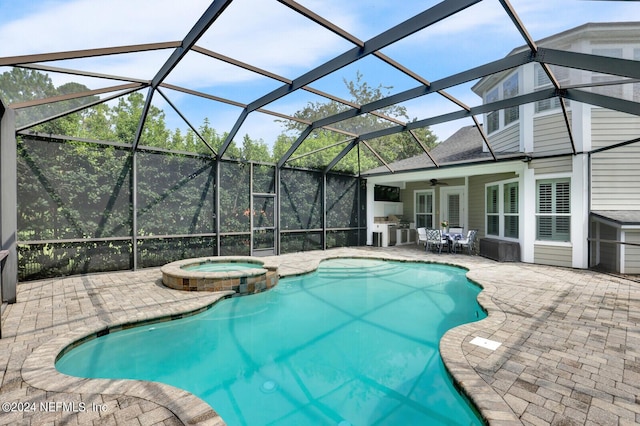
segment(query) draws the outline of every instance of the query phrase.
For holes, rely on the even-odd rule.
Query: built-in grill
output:
[[[397,224],[397,228],[400,229],[409,229],[410,227],[410,221],[405,217],[401,215],[396,215],[395,217],[395,221]]]

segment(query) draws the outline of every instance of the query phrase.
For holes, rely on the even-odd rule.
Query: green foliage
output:
[[[280,213],[281,227],[284,230],[318,229],[322,228],[322,177],[320,173],[288,169],[282,169],[281,174]]]
[[[106,149],[82,143],[69,142],[65,143],[47,142],[28,140],[18,140],[18,225],[20,241],[39,240],[52,240],[76,238],[93,238],[105,236],[131,236],[130,183],[131,158],[129,152],[124,150]]]
[[[331,247],[356,244],[359,233],[352,229],[365,222],[357,198],[363,196],[359,178],[327,175],[327,194],[322,193],[322,173],[285,168],[281,170],[280,191],[275,198],[270,195],[255,195],[251,212],[251,194],[276,194],[275,166],[251,163],[251,161],[270,162],[284,154],[296,139],[285,131],[278,137],[271,156],[266,142],[244,135],[241,146],[232,141],[224,154],[225,158],[240,159],[248,162],[223,161],[219,163],[221,181],[216,183],[216,161],[211,151],[193,131],[167,130],[165,112],[151,105],[142,130],[140,145],[172,150],[168,153],[144,149],[133,155],[130,149],[101,144],[23,137],[18,140],[18,236],[20,243],[20,279],[32,279],[65,274],[113,270],[130,268],[133,262],[133,166],[137,173],[136,204],[138,261],[139,266],[155,266],[184,257],[216,255],[216,239],[220,237],[220,255],[251,254],[251,231],[255,248],[271,248],[275,243],[275,234],[269,227],[280,227],[281,253],[323,248],[323,199],[326,203],[327,227],[340,228],[327,232],[326,244]],[[137,92],[118,99],[117,105],[100,104],[37,126],[36,130],[81,138],[133,143],[145,103],[144,94]],[[48,77],[36,72],[16,70],[0,75],[2,98],[14,102],[86,91],[86,87],[71,83],[55,88]],[[310,153],[297,160],[295,164],[323,168],[350,142],[342,134],[329,130],[320,130],[312,133],[299,152]],[[74,99],[27,111],[28,123],[86,104],[89,99]],[[335,169],[357,173],[362,164],[377,165],[377,161],[358,147],[345,156]],[[197,131],[217,154],[229,135],[218,133],[206,118]],[[373,89],[358,81],[352,88],[366,101],[382,95],[381,88]],[[345,108],[339,104],[321,105],[316,103],[301,115],[335,113]],[[219,188],[220,206],[215,206],[215,186]],[[280,218],[275,217],[277,201],[280,207]],[[216,214],[220,219],[220,229],[216,229]],[[205,154],[201,156],[181,153],[177,151]],[[254,226],[267,229],[251,230],[252,218]],[[20,90],[20,84],[26,85],[30,90]]]
[[[14,103],[44,99],[56,96],[83,92],[89,90],[86,86],[76,83],[68,83],[56,88],[48,75],[32,70],[13,68],[9,71],[0,74],[0,97],[8,103]],[[79,98],[20,109],[17,114],[16,123],[18,128],[68,111],[97,100],[95,96]],[[63,117],[51,122],[35,126],[34,130],[45,133],[62,134],[74,134],[78,132],[82,115],[75,113]]]
[[[138,181],[137,202],[138,236],[206,234],[215,232],[214,211],[214,193],[215,171],[214,164],[209,158],[146,152],[140,152],[137,159]]]
[[[116,141],[129,144],[134,142],[146,100],[143,93],[136,92],[118,99],[116,106],[100,104],[33,127],[38,132],[97,140]],[[354,137],[348,134],[358,135],[395,124],[381,117],[383,115],[406,121],[410,119],[404,106],[392,105],[379,110],[376,114],[364,114],[333,125],[331,129],[318,129],[310,134],[295,152],[287,165],[318,169],[324,169],[337,157]],[[151,104],[143,125],[139,145],[209,155],[218,154],[228,135],[211,127],[206,117],[197,132],[207,143],[205,143],[190,129],[184,132],[178,128],[172,131],[167,128],[165,112]],[[60,95],[83,92],[90,89],[78,83],[68,83],[56,88],[47,74],[19,68],[14,68],[0,75],[0,97],[9,103],[48,98]],[[261,139],[253,139],[248,135],[244,135],[240,146],[233,140],[223,154],[223,158],[265,162],[277,162],[289,149],[307,125],[291,120],[283,122],[283,130],[271,147]],[[404,132],[367,142],[388,163],[424,152],[409,133]],[[20,127],[96,101],[97,97],[93,96],[37,106],[21,110],[17,120]],[[350,93],[350,101],[358,105],[368,104],[389,95],[391,87],[369,85],[358,72],[354,81],[343,81]],[[351,107],[335,101],[311,102],[295,113],[295,117],[309,122],[345,111]],[[335,166],[335,170],[356,173],[381,165],[376,157],[367,153],[368,149],[354,149]],[[438,140],[427,127],[414,132],[427,147],[433,147]]]
[[[294,166],[324,169],[347,145],[350,136],[334,131],[321,129],[311,133],[298,148],[287,164]],[[376,111],[379,114],[365,114],[332,125],[333,128],[359,135],[396,124],[380,116],[381,115],[404,121],[410,121],[406,108],[398,105],[392,105]],[[420,154],[425,152],[407,131],[370,141],[370,146],[388,163]],[[351,95],[350,101],[359,105],[368,104],[389,95],[392,88],[383,86],[371,87],[363,78],[363,74],[357,73],[355,81],[344,81]],[[311,122],[328,115],[333,115],[351,108],[334,100],[324,103],[309,103],[301,110],[295,113],[295,117]],[[358,155],[355,148],[341,160],[336,170],[357,173],[381,165],[374,155]],[[278,159],[282,157],[297,139],[288,135],[294,133],[300,134],[308,125],[291,121],[283,122],[285,131],[279,137],[274,146],[274,158]],[[413,132],[428,149],[435,146],[438,138],[426,127]],[[343,140],[345,144],[337,144]]]
[[[220,163],[221,174],[220,191],[220,232],[250,232],[250,164],[245,163],[225,162]]]

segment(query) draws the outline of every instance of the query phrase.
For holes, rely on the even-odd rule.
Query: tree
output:
[[[133,143],[139,124],[145,102],[143,94],[139,92],[130,94],[125,98],[120,98],[117,105],[112,110],[115,129],[115,136],[117,140],[126,143]],[[164,148],[168,148],[170,137],[170,132],[166,127],[164,111],[155,106],[151,105],[148,111],[139,143],[142,145]]]
[[[324,168],[342,151],[350,140],[349,136],[337,131],[317,129],[306,138],[295,152],[288,164],[316,168]],[[381,115],[404,121],[410,121],[406,108],[400,105],[392,105],[376,111],[379,114],[365,114],[330,125],[335,129],[358,135],[387,127],[392,123]],[[391,162],[421,154],[423,151],[412,135],[406,132],[396,134],[368,141],[369,145],[387,162]],[[381,85],[373,87],[365,81],[362,74],[358,72],[354,81],[343,80],[351,95],[351,102],[361,105],[368,104],[389,95],[391,88]],[[334,115],[352,108],[334,100],[323,103],[309,103],[303,108],[295,113],[293,117],[312,122],[323,117]],[[355,148],[337,164],[338,169],[355,173],[377,166],[379,162],[375,156],[368,153],[368,149],[361,149],[359,154]],[[295,121],[282,121],[284,130],[274,144],[274,159],[280,159],[297,139],[294,135],[302,132],[308,125]],[[438,139],[427,127],[413,131],[427,148],[434,147]]]
[[[85,86],[78,83],[66,83],[56,88],[48,75],[34,70],[28,70],[14,67],[9,71],[0,75],[0,95],[8,104],[49,98],[59,95],[64,95],[83,92],[90,90]],[[62,101],[21,109],[17,115],[16,122],[17,127],[25,126],[70,110],[97,100],[95,96],[85,97]],[[34,127],[33,130],[46,133],[71,135],[75,136],[80,129],[81,116],[78,112]]]
[[[271,162],[272,158],[269,152],[269,149],[265,142],[261,139],[257,140],[252,140],[247,133],[243,138],[242,154],[242,158],[246,160],[264,162]]]

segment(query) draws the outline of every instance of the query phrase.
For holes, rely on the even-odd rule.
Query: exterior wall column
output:
[[[367,180],[366,193],[366,213],[367,217],[366,221],[367,225],[366,244],[369,245],[373,245],[373,238],[374,216],[374,190],[375,184],[370,181],[372,180]]]
[[[571,187],[571,232],[572,254],[572,266],[575,268],[589,268],[588,255],[589,219],[589,203],[588,162],[588,154],[578,154],[573,157]]]
[[[573,157],[571,187],[571,208],[572,216],[571,223],[572,257],[572,266],[576,268],[589,268],[589,240],[591,200],[591,190],[588,152],[592,149],[592,124],[591,120],[592,106],[577,102],[572,102],[570,106],[571,112],[571,125],[574,142],[577,154]]]
[[[520,106],[520,151],[524,153],[533,153],[534,149],[534,122],[533,118],[535,113],[535,103],[528,103]],[[534,62],[521,67],[521,75],[522,93],[530,93],[534,91],[535,73]]]
[[[522,173],[521,181],[522,189],[520,193],[522,194],[521,205],[521,213],[519,219],[519,229],[522,231],[520,239],[521,247],[521,261],[528,263],[534,263],[536,232],[536,184],[535,171],[533,168],[525,167]]]
[[[2,302],[16,303],[16,289],[18,278],[17,237],[17,155],[15,132],[15,112],[0,103],[0,249],[8,251],[8,256],[3,260],[2,275]]]

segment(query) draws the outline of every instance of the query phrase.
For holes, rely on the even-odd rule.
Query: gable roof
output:
[[[477,160],[488,160],[493,158],[489,152],[483,152],[483,140],[477,126],[471,125],[461,128],[448,138],[431,149],[429,153],[434,160],[439,166],[467,162],[471,162]],[[408,158],[389,164],[389,167],[395,172],[436,167],[427,154],[421,154],[416,156]],[[382,173],[388,173],[390,170],[383,166],[364,172],[363,175]]]
[[[587,40],[593,40],[598,44],[612,43],[616,44],[624,42],[629,43],[635,43],[640,36],[640,21],[632,21],[630,22],[590,22],[583,24],[535,41],[536,46],[577,52],[583,50],[585,45],[583,42]],[[513,69],[508,69],[482,78],[470,88],[473,92],[482,97],[484,91],[490,89],[507,75],[513,71]],[[511,56],[528,50],[530,48],[525,44],[511,50],[506,56]]]

